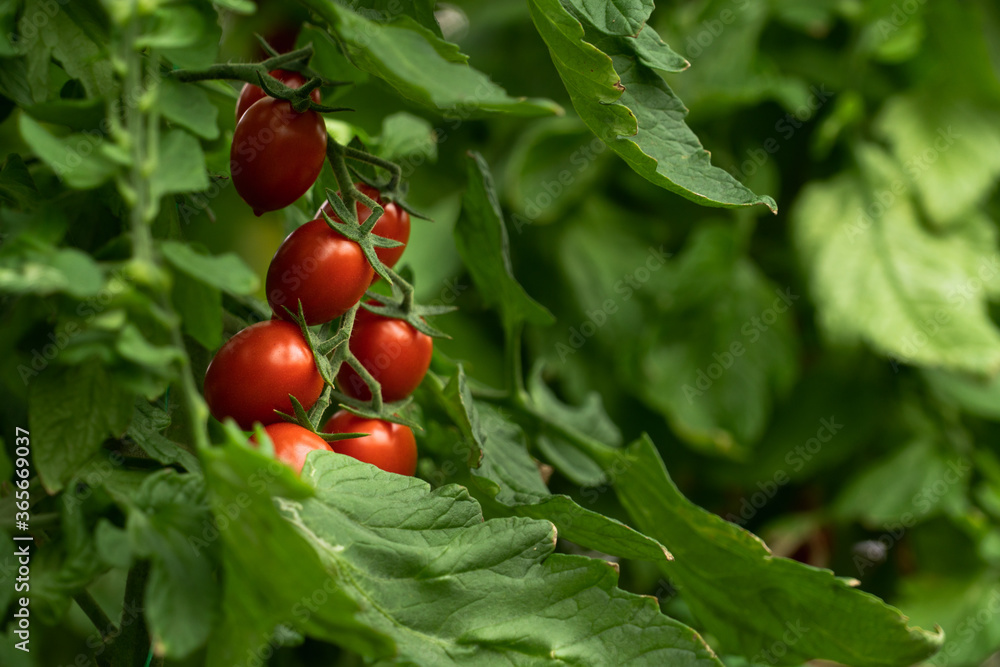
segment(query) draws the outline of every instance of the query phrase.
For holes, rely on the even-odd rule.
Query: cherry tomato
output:
[[[308,454],[312,451],[317,450],[332,451],[330,445],[317,435],[297,424],[286,422],[279,422],[264,427],[272,442],[276,458],[293,468],[297,472],[301,472]],[[250,441],[256,443],[255,435]]]
[[[237,122],[252,104],[266,96],[266,94],[262,88],[254,84],[246,83],[241,90],[236,107],[236,116]],[[296,89],[301,87],[308,79],[299,72],[277,69],[268,73],[276,78],[287,86]],[[310,96],[315,103],[321,103],[321,94],[318,88],[311,91]]]
[[[433,341],[431,337],[418,331],[406,321],[381,316],[359,308],[349,342],[350,350],[381,385],[383,401],[396,401],[405,398],[420,384],[430,364],[433,348]],[[336,385],[343,393],[360,400],[371,400],[371,392],[355,370],[345,363],[338,372]]]
[[[320,173],[326,154],[327,135],[323,119],[314,111],[296,112],[287,101],[264,97],[250,106],[237,124],[231,147],[231,168],[233,183],[241,197],[251,206],[257,215],[282,208],[292,203],[310,188]]]
[[[368,419],[357,416],[342,409],[333,415],[322,430],[327,433],[369,433],[363,437],[335,441],[329,444],[334,451],[350,456],[356,459],[376,466],[385,471],[411,476],[416,472],[417,452],[415,440],[411,429],[406,426],[377,419]]]
[[[288,394],[294,395],[307,410],[315,403],[325,385],[316,367],[312,353],[298,326],[284,321],[269,320],[254,324],[238,332],[219,349],[206,371],[204,386],[205,399],[213,416],[220,420],[231,416],[243,430],[250,430],[255,421],[267,426],[282,420],[273,410],[292,414],[294,408]]]
[[[383,213],[372,229],[373,234],[403,243],[404,245],[391,248],[376,248],[376,254],[381,262],[389,267],[395,266],[404,251],[410,235],[411,226],[409,213],[394,203],[384,203],[378,190],[363,183],[356,183],[356,187],[383,207]],[[326,212],[333,219],[339,221],[338,217],[327,200],[318,210],[315,217],[322,218],[322,212]],[[372,212],[369,208],[357,201],[356,206],[359,223],[363,222]]]
[[[266,278],[266,297],[273,311],[279,318],[291,320],[284,306],[297,313],[300,299],[308,325],[313,325],[330,321],[338,317],[359,301],[370,284],[374,273],[359,245],[331,229],[324,219],[309,221],[291,233],[280,245],[270,263]]]

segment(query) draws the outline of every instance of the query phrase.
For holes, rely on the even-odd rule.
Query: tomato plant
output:
[[[285,207],[299,198],[312,186],[319,174],[325,158],[327,135],[322,118],[312,110],[297,112],[286,100],[264,97],[250,106],[241,116],[233,136],[231,158],[233,183],[236,189],[257,215]]]
[[[373,465],[385,471],[405,475],[412,475],[416,472],[417,456],[417,447],[412,430],[404,425],[377,419],[367,419],[342,410],[334,414],[324,427],[324,431],[331,433],[364,433],[368,435],[361,437],[339,440],[332,444],[334,451]]]
[[[323,388],[323,380],[316,367],[312,353],[297,326],[283,321],[273,320],[256,323],[239,332],[223,345],[213,358],[206,372],[204,384],[205,399],[213,415],[218,419],[232,418],[244,430],[250,430],[255,422],[266,425],[281,421],[275,410],[292,413],[293,407],[290,396],[294,396],[307,409],[315,403]]]
[[[587,0],[440,3],[373,0],[66,2],[0,2],[0,455],[0,536],[13,546],[0,559],[0,664],[172,667],[525,664],[730,666],[977,667],[997,663],[1000,586],[1000,263],[1000,16],[994,2],[795,2]]]
[[[408,396],[417,388],[430,366],[434,342],[431,337],[417,330],[406,321],[382,316],[366,310],[358,310],[349,344],[351,351],[380,385],[383,399],[387,401],[398,401]],[[347,395],[362,400],[371,400],[371,392],[356,371],[345,363],[337,374],[337,387]]]

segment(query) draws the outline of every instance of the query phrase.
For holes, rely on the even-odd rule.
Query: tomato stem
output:
[[[103,641],[107,643],[114,637],[118,635],[118,630],[105,611],[99,605],[92,595],[88,590],[84,589],[74,595],[73,599],[92,623],[99,633]]]
[[[215,64],[201,70],[178,69],[173,71],[169,74],[180,82],[192,82],[221,79],[230,80],[238,80],[255,85],[259,85],[259,74],[266,74],[275,69],[294,69],[294,66],[304,66],[311,58],[314,50],[310,44],[300,49],[268,58],[257,63],[225,63]]]
[[[182,353],[178,366],[182,399],[191,420],[191,431],[194,442],[199,450],[209,447],[207,431],[208,410],[198,390],[190,369],[190,364],[177,316],[169,299],[167,283],[159,278],[164,272],[155,251],[150,225],[158,205],[150,190],[149,172],[156,168],[159,139],[159,104],[143,104],[155,89],[156,82],[146,76],[147,59],[133,48],[139,33],[139,17],[133,17],[126,28],[124,37],[121,41],[122,58],[126,65],[124,80],[125,90],[123,138],[130,152],[131,162],[127,182],[119,180],[119,187],[128,193],[130,228],[132,233],[133,261],[140,274],[149,273],[153,278],[147,283],[158,305],[171,316],[169,329],[172,345]],[[149,55],[149,62],[155,64],[156,60],[155,53]]]
[[[393,162],[354,148],[347,146],[344,149],[344,155],[346,158],[372,165],[390,173],[390,180],[386,187],[389,191],[394,192],[398,187],[402,177],[402,170],[400,166]]]

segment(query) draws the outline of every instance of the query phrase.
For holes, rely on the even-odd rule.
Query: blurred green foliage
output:
[[[446,96],[434,84],[462,59],[442,46],[442,70],[407,79],[401,27],[366,42],[367,20],[331,3],[323,18],[339,28],[346,56],[318,20],[302,29],[297,44],[313,43],[315,69],[353,85],[335,88],[324,101],[354,109],[328,118],[328,130],[344,143],[357,135],[373,153],[401,163],[417,218],[403,262],[412,268],[419,301],[460,307],[435,323],[453,337],[436,345],[435,382],[420,390],[422,474],[435,488],[454,481],[468,487],[488,518],[542,533],[540,518],[559,525],[559,551],[616,557],[624,590],[657,596],[665,613],[700,632],[727,664],[796,664],[819,655],[851,664],[901,665],[924,659],[935,640],[904,626],[893,610],[826,574],[768,557],[755,538],[699,510],[697,505],[760,536],[775,554],[828,569],[899,609],[913,626],[946,632],[935,665],[979,665],[1000,649],[1000,366],[998,217],[1000,213],[1000,8],[986,0],[932,4],[918,0],[706,0],[658,5],[638,46],[627,41],[647,3],[469,1],[452,3],[412,3],[407,19],[450,42],[499,87],[474,105],[460,100],[481,81],[466,71]],[[161,553],[156,591],[169,603],[181,569],[214,591],[212,575],[185,564],[174,538],[205,513],[204,489],[170,480],[99,477],[104,436],[125,426],[135,395],[170,405],[172,346],[140,285],[120,277],[129,259],[127,240],[102,221],[125,217],[110,181],[123,162],[108,137],[88,135],[105,113],[87,99],[110,89],[111,65],[97,57],[75,61],[62,52],[80,30],[108,28],[95,3],[80,3],[48,24],[67,40],[38,43],[40,54],[3,70],[0,139],[8,158],[0,172],[4,243],[0,263],[3,437],[52,405],[110,404],[98,425],[77,432],[69,422],[34,436],[79,441],[75,455],[34,461],[53,492],[91,470],[105,484],[81,508],[81,530],[65,543],[86,553],[113,550],[127,527],[136,554]],[[246,320],[265,315],[252,274],[262,275],[280,238],[315,211],[314,196],[258,220],[226,184],[235,92],[229,85],[181,86],[165,79],[162,116],[180,128],[160,138],[165,164],[150,187],[178,204],[156,217],[156,238],[182,238],[198,248],[163,246],[194,372],[201,373],[214,346]],[[155,25],[164,55],[180,68],[258,56],[251,35],[310,19],[300,7],[266,2],[253,17],[227,13],[219,26],[208,3],[192,3],[203,30],[186,43],[167,17]],[[62,555],[40,577],[42,608],[62,625],[36,628],[50,642],[40,663],[0,648],[4,665],[69,664],[93,631],[67,596],[98,574]],[[315,619],[306,639],[290,630],[272,665],[349,663],[354,657],[315,638],[377,653],[384,627],[346,614]],[[550,423],[527,433],[472,394],[508,381],[510,340],[523,322],[528,394]],[[611,56],[602,80],[581,82],[573,70],[579,44],[554,28],[562,15],[588,17],[586,36]],[[153,428],[149,414],[131,424],[134,440],[161,463],[184,460],[182,414]],[[709,197],[735,209],[702,208],[690,192],[704,175],[676,156],[699,141],[723,171]],[[228,469],[255,465],[217,429],[233,457],[214,460],[206,482],[217,503],[237,494]],[[213,608],[179,628],[153,621],[195,656],[167,664],[198,664]],[[645,154],[618,142],[631,121],[621,106],[608,110],[617,67],[625,87],[624,104],[671,113],[635,113]],[[127,561],[89,587],[107,610],[120,604]],[[292,534],[267,503],[247,535]],[[304,502],[313,522],[343,530],[355,517],[330,519],[322,497]],[[250,607],[264,632],[277,621],[266,603],[224,597],[224,604]],[[52,170],[69,145],[87,154],[58,184]],[[29,384],[22,369],[48,366],[46,345],[57,346],[62,364]],[[234,543],[219,567],[238,573],[256,572]],[[504,216],[513,283],[506,283],[496,212]],[[469,150],[490,166],[496,190],[478,181]],[[813,631],[784,640],[787,619],[810,618]],[[18,205],[57,190],[61,196],[28,216]],[[578,429],[598,444],[585,456],[564,430]],[[0,8],[8,28],[37,2]],[[6,65],[26,46],[7,39],[0,47]],[[349,475],[337,465],[316,463],[315,475]],[[146,524],[163,507],[177,512],[161,526]],[[546,484],[536,472],[535,459],[556,469]],[[631,461],[617,480],[605,476],[616,461]],[[468,470],[468,451],[485,456],[482,468]],[[676,552],[677,563],[657,563],[662,547]],[[307,586],[289,576],[288,599]],[[200,45],[222,38],[218,57]],[[80,87],[54,101],[45,92]],[[442,501],[411,490],[418,503]],[[84,319],[84,337],[66,329]],[[622,15],[590,10],[618,6]]]

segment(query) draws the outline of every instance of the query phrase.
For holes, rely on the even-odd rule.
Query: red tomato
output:
[[[307,455],[312,451],[317,450],[332,451],[330,445],[324,440],[315,434],[299,425],[287,422],[279,422],[264,427],[272,442],[276,458],[293,468],[296,472],[300,473],[304,465]],[[252,437],[251,441],[256,443],[256,438]]]
[[[433,349],[433,341],[431,337],[418,331],[406,321],[381,316],[359,308],[349,342],[350,350],[381,385],[383,401],[396,401],[405,398],[420,384],[429,367]],[[336,385],[343,393],[360,400],[371,400],[371,392],[355,370],[345,363],[338,372]]]
[[[289,394],[294,395],[307,410],[315,403],[322,391],[324,383],[316,367],[312,353],[298,326],[284,321],[268,320],[250,326],[237,333],[221,347],[209,365],[205,375],[204,390],[205,398],[212,415],[221,420],[232,417],[243,430],[250,430],[255,421],[267,426],[282,420],[273,410],[292,414],[293,409]]]
[[[240,93],[236,108],[236,116],[237,122],[252,104],[266,96],[262,88],[253,84],[245,83]],[[268,73],[276,78],[287,86],[294,89],[300,88],[308,79],[299,72],[277,69]],[[310,96],[315,103],[321,103],[321,94],[318,88],[311,91]]]
[[[360,300],[372,280],[373,270],[358,244],[347,239],[329,227],[325,220],[313,220],[293,231],[280,245],[270,263],[266,278],[266,297],[273,311],[281,319],[291,319],[284,309],[284,305],[294,312],[298,312],[298,304],[301,300],[307,323],[313,325],[330,321],[341,315]]]
[[[403,243],[404,245],[391,248],[376,248],[376,254],[381,262],[389,267],[395,266],[404,251],[410,235],[410,218],[409,213],[394,203],[384,203],[378,190],[365,184],[357,183],[356,187],[383,207],[384,211],[372,230],[374,234]],[[338,217],[327,200],[318,210],[315,217],[322,218],[322,212],[326,212],[333,219],[339,221]],[[372,212],[369,208],[357,201],[356,206],[359,223],[363,222]]]
[[[287,101],[266,97],[253,104],[243,115],[237,124],[232,143],[230,163],[234,186],[239,194],[253,209],[256,215],[282,208],[294,202],[310,188],[320,173],[326,154],[327,135],[323,119],[314,111],[296,112]]]
[[[377,419],[368,419],[357,416],[342,409],[333,415],[322,430],[327,433],[368,433],[369,435],[362,437],[336,441],[329,443],[333,450],[378,467],[384,471],[413,476],[416,470],[417,452],[415,440],[411,429],[406,426]]]

